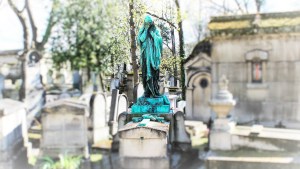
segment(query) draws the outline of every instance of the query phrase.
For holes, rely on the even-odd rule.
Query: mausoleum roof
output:
[[[247,35],[263,34],[278,33],[285,33],[300,32],[300,11],[294,11],[292,12],[270,13],[263,13],[258,16],[255,14],[242,15],[226,16],[222,16],[212,17],[208,27],[209,28],[211,37],[226,36],[232,37],[236,36]]]
[[[188,58],[185,59],[184,63],[186,63],[190,60],[196,56],[198,56],[199,53],[204,53],[209,57],[211,56],[211,52],[212,44],[210,40],[209,39],[205,39],[197,43],[192,52],[188,57]]]

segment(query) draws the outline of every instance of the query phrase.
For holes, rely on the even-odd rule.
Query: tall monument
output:
[[[144,18],[144,23],[142,27],[139,31],[137,40],[140,47],[141,54],[140,59],[140,63],[142,71],[142,81],[145,93],[142,97],[138,98],[137,103],[132,106],[132,113],[170,113],[170,103],[168,99],[165,95],[160,95],[158,82],[159,80],[159,69],[162,50],[162,39],[161,35],[159,31],[155,25],[151,17],[148,15]]]

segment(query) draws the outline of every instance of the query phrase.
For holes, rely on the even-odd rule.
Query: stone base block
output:
[[[232,148],[231,138],[231,134],[227,132],[219,131],[211,131],[210,135],[209,136],[209,142],[210,140],[209,146],[211,150],[231,150]]]
[[[170,169],[170,163],[168,158],[121,158],[120,160],[120,164],[122,169],[156,169],[154,168],[161,169]]]

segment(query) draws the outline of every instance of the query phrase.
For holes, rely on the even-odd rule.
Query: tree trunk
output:
[[[106,92],[105,86],[104,85],[103,78],[101,72],[99,74],[100,85],[99,89],[101,89],[98,91],[102,92]]]
[[[184,43],[183,29],[182,25],[182,21],[180,5],[178,0],[175,0],[176,7],[178,12],[177,16],[179,31],[178,30],[179,38],[179,55],[181,59],[180,71],[181,73],[181,81],[182,95],[182,99],[185,100],[185,88],[186,90],[185,81],[185,74],[183,64],[185,58]]]
[[[22,101],[25,99],[26,95],[26,56],[30,48],[29,35],[29,27],[26,22],[26,18],[24,15],[24,10],[21,10],[17,9],[16,5],[11,1],[13,0],[8,0],[8,3],[18,18],[21,24],[23,32],[23,51],[20,57],[21,63],[21,74],[22,82],[21,87],[19,91],[19,100]],[[24,8],[28,8],[27,4],[25,4]]]
[[[134,7],[133,0],[130,0],[129,3],[129,14],[130,20],[129,25],[130,23],[130,28],[131,46],[131,57],[133,69],[133,74],[134,86],[138,84],[139,80],[138,68],[137,61],[136,48],[137,48],[136,44],[136,40],[135,25],[133,18],[133,11]]]
[[[173,57],[175,57],[176,60],[176,47],[175,40],[174,29],[175,28],[171,27],[171,33],[172,49],[172,53]],[[177,81],[178,77],[177,66],[176,61],[174,65],[173,64],[174,72],[174,85],[177,86]]]
[[[23,52],[20,57],[21,63],[21,74],[22,82],[21,87],[19,93],[19,100],[23,101],[26,97],[26,56],[30,49],[35,49],[39,51],[40,51],[44,50],[44,46],[47,42],[50,36],[53,25],[54,27],[53,16],[54,4],[52,4],[52,7],[49,20],[48,23],[45,34],[42,39],[42,42],[37,42],[37,28],[33,19],[29,2],[29,0],[25,0],[25,5],[23,9],[19,10],[12,0],[8,0],[8,3],[11,8],[16,15],[21,24],[23,33]],[[29,31],[31,26],[32,40],[30,41]],[[26,16],[25,12],[26,10],[27,14]]]
[[[26,95],[26,56],[27,52],[25,53],[21,56],[21,76],[22,82],[19,92],[19,100],[22,101],[25,99]]]

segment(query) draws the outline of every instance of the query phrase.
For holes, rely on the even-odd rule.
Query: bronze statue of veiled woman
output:
[[[159,31],[156,27],[151,17],[148,14],[145,18],[143,26],[139,31],[138,38],[138,43],[140,46],[140,52],[141,54],[140,59],[140,63],[142,71],[142,81],[144,89],[144,94],[142,97],[138,98],[136,103],[132,106],[131,113],[135,114],[136,113],[170,113],[170,103],[168,99],[165,95],[161,95],[159,92],[159,84],[158,86],[159,78],[159,69],[162,50],[162,38]]]
[[[154,24],[153,20],[152,19],[148,14],[145,18],[143,27],[139,30],[138,39],[138,43],[140,46],[141,51],[140,62],[142,70],[142,81],[144,88],[144,97],[160,97],[158,81],[159,81],[159,71],[160,61],[162,50],[162,38],[159,31]]]

